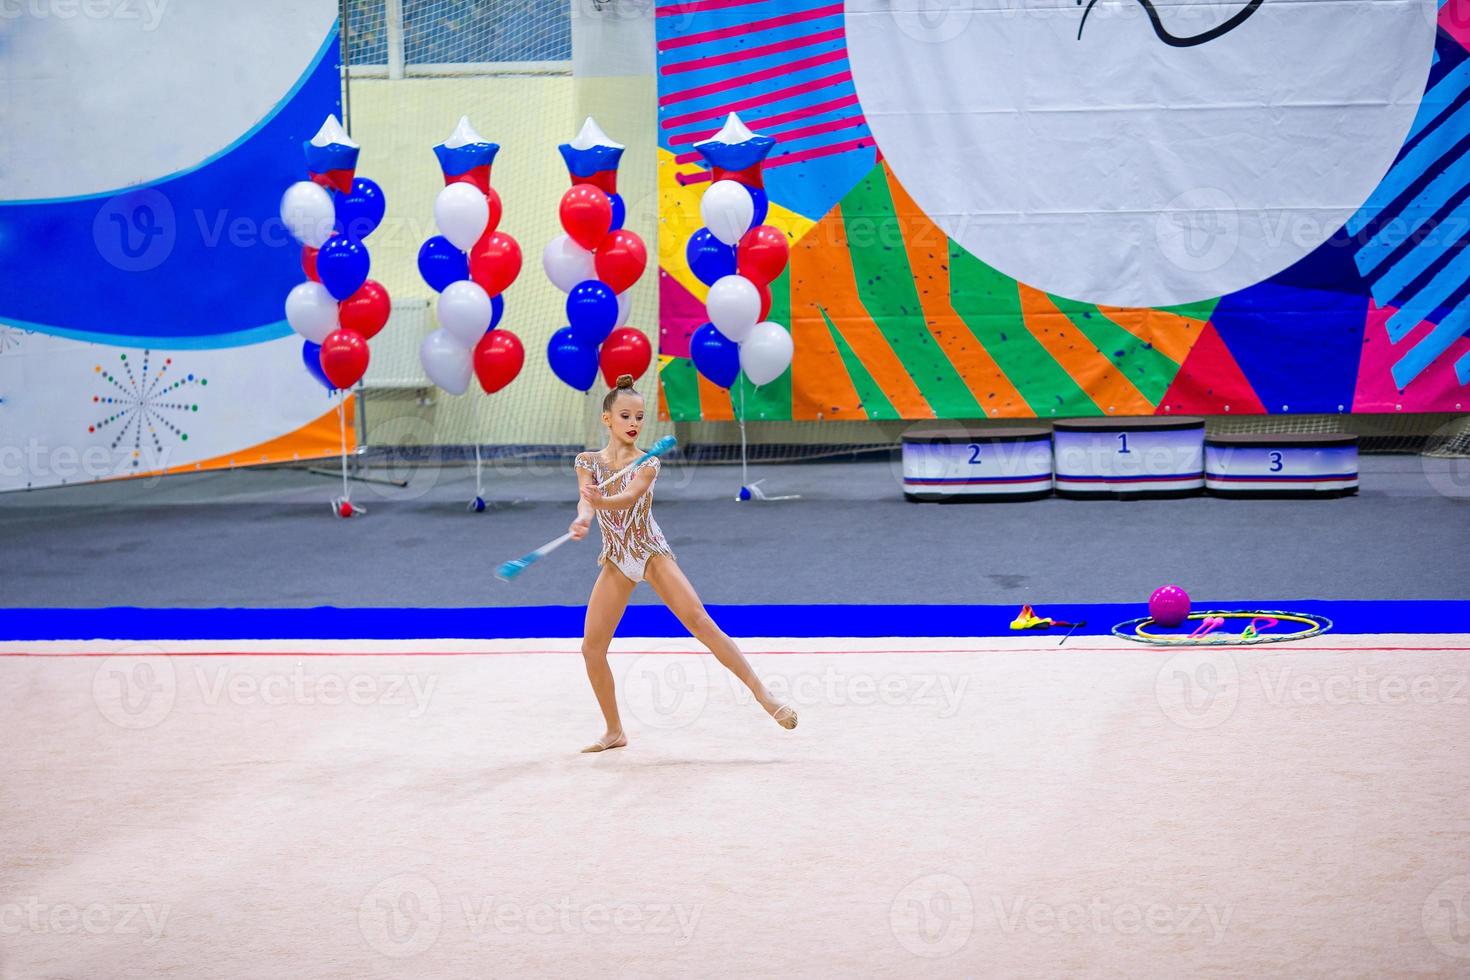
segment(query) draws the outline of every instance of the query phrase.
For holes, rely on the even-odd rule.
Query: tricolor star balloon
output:
[[[452,394],[464,394],[475,375],[486,393],[498,392],[519,374],[525,357],[520,340],[510,331],[497,329],[504,313],[503,291],[516,279],[521,267],[521,252],[516,239],[498,229],[502,214],[501,200],[490,183],[492,166],[500,146],[481,137],[464,115],[448,139],[433,148],[446,185],[436,199],[433,213],[440,234],[423,243],[417,261],[422,278],[440,295],[435,309],[439,328],[425,338],[420,349],[421,364],[432,383]]]
[[[685,254],[692,272],[709,288],[706,304],[709,321],[691,337],[691,355],[699,372],[720,387],[730,388],[742,370],[757,387],[775,380],[790,367],[794,346],[787,328],[766,320],[771,306],[770,283],[784,271],[790,254],[786,236],[780,229],[764,224],[768,209],[761,165],[775,144],[774,138],[753,133],[732,111],[718,133],[693,145],[711,169],[713,181],[701,197],[701,215],[706,225],[692,236]]]
[[[392,309],[387,289],[369,278],[370,256],[363,240],[380,224],[386,208],[382,190],[372,181],[355,175],[360,146],[347,134],[335,116],[328,116],[315,136],[303,143],[308,178],[289,187],[281,199],[281,219],[303,246],[301,265],[307,280],[293,288],[285,302],[287,322],[304,337],[303,358],[309,370],[314,359],[322,370],[310,372],[334,391],[349,388],[360,380],[368,364],[367,340],[384,328]]]
[[[543,266],[549,279],[567,295],[567,326],[554,334],[548,346],[548,360],[555,374],[571,387],[585,391],[592,386],[599,366],[610,388],[621,373],[639,377],[648,369],[653,352],[645,333],[625,326],[632,310],[628,291],[647,267],[646,245],[637,234],[623,227],[627,211],[616,187],[617,169],[625,147],[612,141],[589,116],[574,140],[558,146],[573,184],[561,200],[559,216],[565,233],[554,238],[543,251]]]

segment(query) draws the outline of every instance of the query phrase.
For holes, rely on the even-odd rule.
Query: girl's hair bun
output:
[[[617,377],[614,388],[619,389],[632,389],[634,384],[634,379],[632,375],[628,374],[623,374]]]

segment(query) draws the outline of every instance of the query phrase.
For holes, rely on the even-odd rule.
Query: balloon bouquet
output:
[[[718,387],[730,389],[742,372],[757,388],[778,378],[790,367],[794,350],[791,334],[782,325],[766,320],[771,308],[770,284],[786,268],[790,252],[784,232],[763,223],[769,208],[763,182],[762,163],[775,144],[775,139],[751,132],[734,112],[729,114],[721,131],[693,146],[711,167],[713,180],[701,198],[701,215],[706,225],[692,236],[685,251],[688,264],[695,276],[709,288],[706,305],[709,321],[697,329],[690,340],[691,356],[698,371]],[[792,499],[769,497],[748,481],[742,387],[739,417],[742,446],[742,485],[736,499]]]
[[[448,140],[434,147],[445,182],[433,208],[439,235],[427,240],[419,251],[418,266],[423,280],[439,294],[436,307],[437,329],[424,338],[420,348],[420,361],[429,380],[452,395],[462,395],[468,388],[472,372],[487,395],[501,390],[519,375],[524,363],[524,348],[519,338],[508,330],[498,328],[504,314],[503,291],[517,278],[522,266],[522,253],[514,237],[498,229],[503,209],[499,195],[490,184],[491,168],[500,145],[485,140],[472,127],[467,117],[462,117]],[[480,453],[476,445],[476,494],[468,508],[479,513],[485,510]]]
[[[369,362],[368,340],[382,330],[392,312],[389,294],[381,284],[368,278],[371,258],[362,240],[378,227],[385,213],[385,199],[377,183],[354,175],[360,146],[348,136],[335,116],[329,116],[315,136],[304,144],[309,179],[292,184],[281,198],[280,213],[285,225],[303,245],[301,264],[307,280],[292,289],[285,302],[287,323],[304,338],[302,357],[307,370],[330,392],[337,392],[342,442],[343,493],[332,502],[334,514],[346,518],[366,512],[350,502],[347,478],[345,405],[346,391],[363,377]]]
[[[631,312],[630,288],[641,276],[647,264],[647,250],[639,235],[623,227],[627,210],[616,188],[617,167],[625,147],[612,141],[589,116],[575,139],[559,146],[573,185],[561,199],[559,216],[565,233],[554,238],[543,251],[543,266],[549,279],[566,294],[567,326],[555,332],[548,343],[548,362],[558,378],[573,388],[584,392],[590,389],[600,368],[610,388],[621,373],[641,377],[651,364],[652,350],[647,335],[626,325]]]

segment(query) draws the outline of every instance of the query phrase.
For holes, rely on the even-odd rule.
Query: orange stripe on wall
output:
[[[795,265],[797,252],[804,252],[804,283],[810,291],[811,305],[823,308],[851,348],[903,419],[934,418],[934,412],[922,395],[906,368],[877,327],[858,295],[855,276],[840,213],[834,210],[800,242],[793,252],[793,300],[799,288]]]
[[[840,217],[835,208],[792,247],[790,253],[791,323],[794,347],[792,385],[792,419],[864,419],[868,418],[817,304],[823,301],[828,272],[818,243],[840,237]]]
[[[1099,311],[1109,319],[1178,364],[1182,364],[1202,333],[1204,322],[1162,310],[1143,308],[1122,308],[1099,306]]]
[[[1152,415],[1155,407],[1052,302],[1043,291],[1018,283],[1019,295],[1027,329],[1105,414]]]
[[[906,192],[885,162],[883,167],[892,198],[927,327],[976,399],[989,415],[1030,416],[1035,413],[951,305],[948,263],[948,239]]]
[[[734,421],[734,415],[730,391],[719,387],[705,377],[702,373],[696,372],[700,402],[701,419],[707,421]]]
[[[317,459],[341,454],[341,435],[338,411],[335,405],[329,411],[298,429],[274,439],[213,458],[169,468],[162,472],[169,474],[308,459]],[[346,431],[348,452],[356,448],[355,414],[356,398],[348,397],[346,404]]]

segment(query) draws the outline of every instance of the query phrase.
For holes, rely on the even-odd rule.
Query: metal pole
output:
[[[339,0],[339,49],[341,61],[341,79],[343,95],[343,126],[350,137],[352,127],[350,93],[350,71],[348,45],[348,0]]]
[[[392,80],[402,79],[404,75],[404,36],[402,0],[385,0],[385,19],[387,38],[388,78]]]

